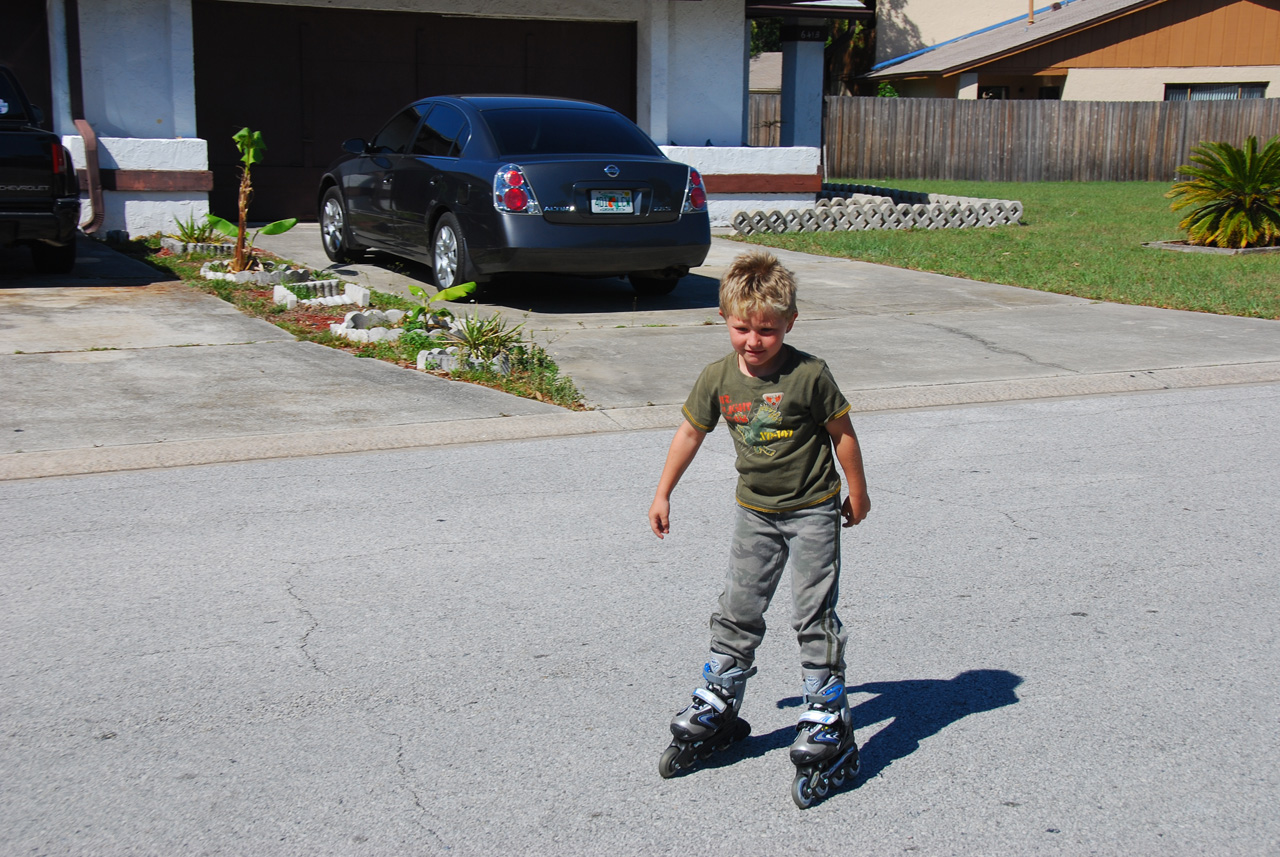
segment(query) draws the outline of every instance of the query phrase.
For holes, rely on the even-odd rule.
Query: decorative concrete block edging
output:
[[[367,288],[335,279],[294,283],[289,286],[275,285],[273,292],[273,299],[276,304],[284,304],[287,309],[292,309],[300,303],[306,305],[315,305],[336,306],[352,304],[362,307],[368,306],[370,301],[370,292]],[[299,292],[312,296],[304,298],[299,297]]]
[[[309,280],[312,272],[307,269],[281,266],[235,272],[215,270],[214,265],[221,266],[226,264],[221,262],[206,262],[201,269],[201,275],[204,279],[229,281],[241,284],[273,285],[291,283],[302,283]]]
[[[234,251],[234,245],[229,243],[188,243],[169,236],[161,236],[161,246],[176,255],[198,254],[215,255],[232,255]]]
[[[942,196],[870,186],[825,183],[817,206],[811,210],[736,212],[731,223],[740,235],[772,233],[850,231],[856,230],[925,228],[930,229],[990,227],[1020,223],[1024,205],[1019,201]]]
[[[366,312],[354,311],[347,313],[342,323],[331,323],[330,328],[331,333],[357,343],[393,342],[399,339],[404,333],[403,329],[388,326],[399,324],[407,313],[399,310],[371,310]]]
[[[417,369],[424,371],[431,367],[447,372],[468,368],[479,369],[487,367],[499,375],[508,375],[511,370],[509,359],[506,354],[501,354],[489,361],[484,361],[474,357],[464,357],[457,346],[451,346],[447,348],[437,348],[419,351],[417,358]]]

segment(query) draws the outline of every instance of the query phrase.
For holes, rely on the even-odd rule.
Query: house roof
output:
[[[952,75],[1035,46],[1163,2],[1166,0],[1061,0],[1034,12],[1034,23],[1028,23],[1026,15],[878,64],[864,77],[879,78],[920,76],[935,74]]]
[[[747,0],[746,11],[747,18],[776,17],[793,17],[834,19],[873,18],[875,13],[874,0]]]

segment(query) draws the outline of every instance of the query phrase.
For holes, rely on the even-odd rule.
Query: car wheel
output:
[[[59,274],[68,273],[73,269],[76,259],[76,246],[74,241],[66,245],[58,246],[42,243],[35,243],[30,246],[35,269],[41,273],[55,273]]]
[[[632,274],[629,279],[634,290],[639,296],[663,296],[671,293],[677,286],[680,278],[672,277],[661,277],[643,276]]]
[[[450,213],[444,213],[436,224],[432,246],[433,270],[437,287],[441,289],[449,288],[463,283],[467,268],[466,242],[456,218]]]
[[[331,187],[324,195],[321,206],[320,220],[322,243],[326,254],[331,261],[338,263],[347,263],[359,260],[363,255],[363,249],[352,243],[347,226],[345,206],[340,190],[336,187]]]

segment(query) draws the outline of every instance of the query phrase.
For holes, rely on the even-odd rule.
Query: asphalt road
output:
[[[669,435],[664,430],[0,482],[6,569],[0,580],[0,853],[66,855],[741,854],[1268,854],[1280,851],[1280,653],[1276,637],[1280,388],[1269,384],[859,415],[874,506],[867,522],[846,534],[842,613],[852,632],[849,680],[866,770],[856,786],[803,813],[790,803],[787,749],[798,708],[799,670],[782,592],[743,708],[755,735],[715,766],[667,782],[655,773],[669,719],[695,684],[726,549],[733,471],[724,433],[715,433],[676,493],[671,537],[659,543],[644,518]]]

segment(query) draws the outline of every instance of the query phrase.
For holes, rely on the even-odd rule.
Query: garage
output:
[[[0,27],[0,63],[9,66],[18,77],[29,99],[44,111],[46,117],[45,128],[51,128],[48,118],[52,115],[49,54],[49,33],[46,22],[45,0],[5,0]]]
[[[634,23],[472,18],[433,14],[265,5],[219,0],[193,0],[193,16],[197,134],[207,141],[215,189],[209,194],[211,210],[225,217],[234,217],[239,176],[238,153],[230,137],[245,125],[262,132],[268,148],[265,163],[255,166],[251,219],[316,218],[315,188],[324,169],[340,154],[341,141],[353,136],[370,137],[394,111],[416,98],[445,93],[515,93],[565,96],[600,102],[636,119],[636,28]]]

